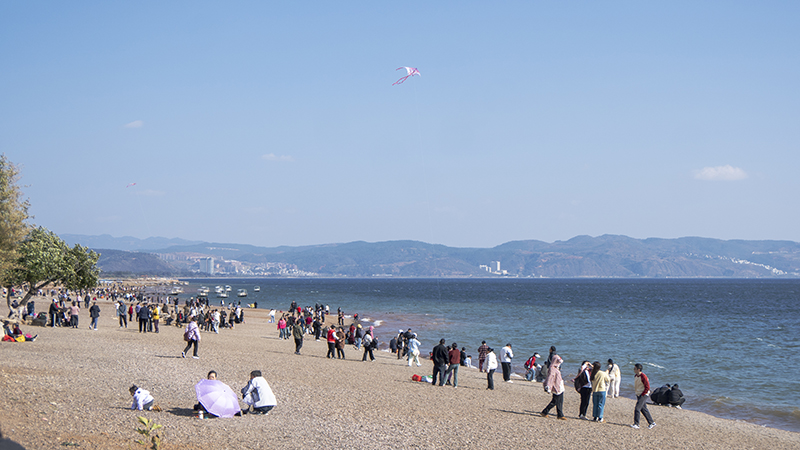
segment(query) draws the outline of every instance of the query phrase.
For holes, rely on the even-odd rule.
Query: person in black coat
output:
[[[656,389],[656,390],[651,393],[650,397],[653,403],[657,405],[665,405],[668,403],[667,398],[667,394],[670,389],[670,384],[666,384]]]
[[[51,327],[55,327],[60,324],[59,307],[57,301],[54,299],[52,303],[50,304],[49,308],[48,313],[51,318]]]
[[[441,339],[439,344],[432,351],[433,370],[432,385],[436,385],[437,375],[439,375],[439,386],[444,385],[444,376],[449,359],[449,351],[445,344],[445,339]]]
[[[147,325],[148,321],[151,317],[151,313],[149,308],[145,305],[141,305],[138,313],[139,327],[139,332],[142,333],[142,332],[147,333]]]
[[[666,395],[667,400],[669,405],[676,408],[681,409],[681,405],[685,402],[685,399],[682,392],[679,388],[678,384],[674,384]]]
[[[97,325],[98,319],[100,315],[100,309],[95,300],[89,310],[91,321],[89,328],[96,331],[97,329]]]

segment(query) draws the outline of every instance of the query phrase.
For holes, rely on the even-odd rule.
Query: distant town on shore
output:
[[[460,248],[407,240],[369,243],[361,241],[347,243],[289,247],[285,246],[268,248],[242,244],[197,242],[180,239],[95,236],[64,234],[60,236],[70,245],[81,244],[102,254],[98,263],[104,277],[141,276],[206,277],[474,277],[570,278],[585,277],[611,278],[800,278],[800,243],[789,241],[722,240],[696,237],[636,239],[621,235],[578,236],[568,240],[549,243],[535,240],[513,241],[490,248]]]

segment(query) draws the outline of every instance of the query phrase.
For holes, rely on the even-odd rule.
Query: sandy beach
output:
[[[293,341],[280,341],[274,324],[268,324],[268,310],[245,310],[245,323],[217,334],[204,332],[200,343],[199,360],[181,358],[183,328],[162,326],[160,333],[139,334],[134,323],[120,330],[111,302],[99,302],[101,313],[98,331],[90,331],[88,312],[82,309],[79,329],[24,327],[23,332],[40,335],[35,342],[0,344],[0,426],[4,435],[31,450],[75,447],[96,449],[145,448],[136,443],[137,416],[143,415],[163,425],[163,449],[363,448],[533,448],[541,445],[560,448],[688,448],[717,449],[740,448],[800,449],[800,434],[710,416],[693,411],[649,406],[657,425],[653,430],[631,428],[634,402],[626,397],[607,400],[604,424],[577,419],[579,395],[568,386],[565,398],[566,422],[538,415],[550,399],[539,384],[518,379],[508,384],[496,373],[494,391],[486,391],[486,376],[475,369],[460,368],[458,389],[410,381],[413,374],[430,375],[431,363],[424,359],[422,367],[408,367],[389,352],[376,352],[376,362],[361,362],[361,352],[347,346],[347,360],[326,360],[327,345],[307,336],[301,355],[294,355]],[[247,383],[250,370],[261,370],[278,398],[278,405],[269,415],[200,420],[193,416],[194,386],[212,368],[236,392]],[[149,390],[164,411],[130,411],[131,399],[128,388],[132,383]],[[394,330],[376,329],[380,341],[389,341]],[[438,341],[439,336],[419,336],[428,345]],[[40,310],[46,299],[36,299]]]

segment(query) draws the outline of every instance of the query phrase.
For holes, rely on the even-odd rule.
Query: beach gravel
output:
[[[412,449],[465,448],[532,448],[542,446],[557,448],[669,448],[714,449],[747,448],[800,449],[800,434],[712,416],[694,411],[649,406],[658,425],[652,429],[631,429],[634,401],[626,398],[608,399],[603,424],[577,419],[579,395],[568,387],[565,398],[566,421],[538,416],[550,398],[539,383],[524,382],[506,383],[496,374],[495,391],[487,391],[485,374],[461,367],[457,389],[410,381],[413,374],[430,375],[430,361],[411,369],[387,352],[376,351],[376,362],[361,362],[361,353],[347,346],[347,360],[326,359],[327,343],[306,338],[301,355],[294,355],[294,342],[278,340],[274,324],[267,324],[267,310],[245,310],[246,323],[215,333],[203,332],[198,360],[181,357],[183,328],[162,326],[160,333],[139,334],[134,323],[120,330],[111,303],[101,302],[100,330],[90,331],[87,311],[82,311],[80,329],[24,327],[24,331],[40,335],[35,342],[0,344],[0,424],[4,435],[30,450],[75,448],[104,449],[145,448],[136,441],[137,416],[143,415],[163,425],[163,449],[407,448]],[[278,405],[269,415],[201,420],[193,416],[194,386],[212,368],[236,393],[246,384],[251,370],[261,370],[278,398]],[[164,411],[132,411],[128,389],[132,383],[149,390]],[[421,336],[422,341],[433,344],[440,336]],[[383,342],[391,338],[379,328],[375,329]]]

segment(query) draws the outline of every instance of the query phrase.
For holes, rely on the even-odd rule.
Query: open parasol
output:
[[[219,417],[230,418],[241,411],[237,397],[230,387],[218,380],[212,380],[204,379],[195,385],[196,392],[198,401],[202,404],[206,411]]]

